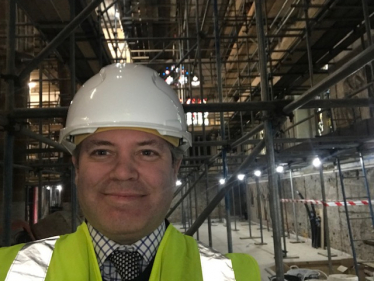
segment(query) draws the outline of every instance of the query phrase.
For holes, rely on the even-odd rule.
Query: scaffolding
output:
[[[327,159],[333,154],[339,154],[339,159],[351,160],[358,146],[363,154],[371,155],[374,132],[370,129],[373,101],[372,64],[374,57],[371,33],[371,14],[374,8],[365,1],[313,1],[248,1],[221,1],[215,0],[173,1],[160,5],[147,5],[145,1],[131,1],[101,0],[61,1],[61,7],[55,7],[52,0],[45,8],[43,13],[27,1],[1,1],[8,10],[8,23],[6,29],[6,68],[1,74],[1,90],[5,103],[0,112],[0,124],[4,132],[2,164],[3,170],[3,245],[9,245],[14,195],[14,170],[25,170],[23,188],[29,193],[36,185],[39,189],[37,211],[39,220],[48,212],[42,203],[48,194],[47,187],[63,182],[68,186],[62,201],[72,203],[72,230],[76,228],[77,203],[73,178],[74,170],[69,162],[65,149],[57,143],[59,129],[63,127],[69,103],[78,86],[99,70],[101,66],[114,62],[130,62],[151,66],[175,89],[185,109],[193,139],[193,147],[183,161],[180,173],[181,184],[175,193],[175,202],[167,216],[180,209],[187,235],[194,235],[206,219],[211,234],[211,215],[219,206],[219,219],[224,204],[227,227],[228,252],[232,252],[231,223],[231,212],[236,210],[230,195],[239,174],[251,175],[257,168],[267,177],[277,279],[283,281],[282,220],[276,165],[282,163],[291,171],[309,166],[310,160],[316,156]],[[205,206],[199,206],[198,190],[200,185],[204,187]],[[28,100],[20,104],[19,97],[22,89],[27,91]],[[54,20],[44,23],[40,17],[49,12]],[[22,150],[20,158],[13,158],[13,150]],[[211,185],[220,178],[225,179],[224,185]],[[23,140],[21,144],[15,143],[15,139]],[[21,58],[21,67],[15,63]],[[212,246],[211,235],[208,244]]]

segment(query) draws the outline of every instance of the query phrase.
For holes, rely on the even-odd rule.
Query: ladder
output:
[[[345,214],[346,215],[348,231],[354,264],[355,271],[357,276],[359,276],[359,270],[356,251],[355,243],[361,241],[365,241],[374,240],[373,238],[361,239],[355,239],[352,229],[352,222],[354,221],[371,219],[371,226],[374,231],[374,216],[372,200],[369,187],[363,156],[361,152],[359,152],[360,163],[361,169],[361,174],[354,177],[344,177],[342,172],[339,158],[336,158],[337,162],[337,166],[339,171],[340,182],[344,204]],[[365,190],[366,196],[350,197],[346,197],[346,190],[344,180],[349,178],[353,178],[362,179]],[[368,217],[359,217],[353,218],[350,214],[349,210],[348,205],[351,205],[352,200],[363,200],[368,202],[369,214],[371,215]]]

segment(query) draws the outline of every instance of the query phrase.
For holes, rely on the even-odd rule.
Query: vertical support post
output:
[[[42,173],[41,169],[39,169],[38,174],[38,204],[37,208],[38,212],[36,219],[36,221],[38,221],[42,218],[43,206],[43,180]],[[43,64],[40,64],[39,67],[39,108],[43,108]],[[43,132],[43,119],[39,119],[39,135],[42,136]],[[39,164],[42,164],[42,152],[38,153],[38,160]],[[43,144],[40,140],[38,143],[40,151],[42,148]]]
[[[4,135],[4,145],[3,188],[3,242],[2,246],[10,246],[11,242],[11,221],[12,213],[13,191],[13,167],[14,161],[13,157],[14,135],[12,130],[8,129]],[[7,50],[6,73],[15,78],[15,38],[16,16],[16,1],[10,0],[8,1],[9,9],[8,16],[9,14],[7,36]],[[5,101],[5,109],[10,112],[14,110],[14,78],[10,78],[7,82],[6,96]]]
[[[193,222],[192,221],[193,217],[192,210],[192,189],[191,191],[188,195],[188,208],[189,212],[188,227],[190,228]],[[189,183],[189,188],[191,184],[192,183]]]
[[[362,0],[362,3],[364,18],[366,33],[367,37],[368,47],[372,46],[373,42],[371,31],[370,15],[369,14],[368,0]],[[373,71],[374,65],[374,63],[372,62],[366,66],[366,70],[367,80],[368,82],[372,81],[374,75]],[[374,90],[372,85],[368,87],[369,97],[372,97],[373,95]],[[371,108],[370,112],[372,117],[374,113],[372,109]],[[365,49],[366,47],[363,43],[363,48]]]
[[[262,214],[262,210],[261,197],[260,193],[261,194],[259,185],[259,181],[258,177],[255,177],[256,186],[257,194],[257,201],[259,213],[260,229],[260,234],[261,242],[259,243],[255,243],[255,245],[267,245],[267,243],[264,243],[263,238],[263,229]]]
[[[213,0],[214,24],[215,43],[216,59],[217,81],[217,85],[219,97],[219,102],[222,103],[223,101],[222,85],[221,68],[220,43],[220,38],[218,22],[218,0]],[[227,232],[228,252],[232,254],[232,236],[231,229],[230,206],[230,197],[229,193],[226,193],[225,196],[226,224],[227,228]],[[225,179],[227,178],[226,149],[222,147],[222,156],[223,176]],[[220,122],[221,134],[222,140],[225,140],[225,125],[223,112],[220,112]]]
[[[308,12],[309,8],[310,0],[304,0],[304,4],[305,28],[306,33],[305,37],[307,50],[308,63],[309,75],[310,87],[313,87],[314,83],[313,76],[314,76],[313,65],[311,48],[310,37],[310,31],[309,16]],[[318,135],[318,109],[314,109],[315,118],[314,119],[314,123],[316,135]]]
[[[103,62],[103,32],[101,26],[102,18],[103,16],[101,8],[101,4],[100,4],[98,9],[97,22],[97,29],[99,33],[99,43],[100,41],[99,48],[99,64],[100,68],[102,68]]]
[[[24,192],[25,198],[25,214],[24,212],[25,221],[30,222],[30,206],[29,208],[30,202],[29,204],[30,200],[29,191],[29,186],[25,186],[25,194]],[[1,241],[0,243],[1,245]]]
[[[76,90],[76,78],[75,55],[76,52],[75,47],[75,32],[73,31],[70,35],[69,47],[70,49],[70,58],[69,62],[71,82],[70,88],[72,98],[75,94]],[[71,167],[71,222],[72,232],[75,232],[77,227],[77,214],[78,210],[77,205],[77,192],[75,184],[75,170],[73,164]],[[72,21],[75,17],[75,0],[69,0],[70,8],[70,18]],[[100,46],[102,45],[100,42]]]
[[[199,74],[200,85],[199,86],[200,97],[202,104],[204,99],[203,86],[204,77],[203,76],[201,56],[200,31],[201,27],[200,26],[199,17],[200,13],[199,6],[199,0],[195,0],[196,11],[195,16],[196,27],[197,45],[197,51],[196,49],[197,54]],[[207,205],[209,204],[209,200],[208,189],[209,184],[208,177],[208,173],[209,167],[207,163],[205,163],[206,177],[206,183],[205,181],[206,189],[206,199]],[[205,142],[206,140],[206,132],[204,116],[205,116],[205,112],[202,112],[202,141]],[[209,242],[209,246],[212,247],[211,219],[209,214],[208,219],[208,230]],[[207,157],[208,155],[207,150],[207,146],[203,146],[203,156]],[[192,92],[191,95],[192,97]]]
[[[75,170],[74,165],[71,165],[71,210],[72,214],[71,221],[72,232],[75,232],[77,228],[77,215],[78,211],[77,200],[77,192],[75,184]]]
[[[185,208],[184,200],[182,200],[181,205],[181,215],[182,229],[187,229],[186,223],[186,219]],[[184,195],[184,187],[182,187],[181,192],[181,197],[185,196]],[[186,186],[188,186],[188,179],[186,179],[187,181]]]
[[[32,224],[36,224],[38,221],[38,207],[37,209],[38,203],[38,196],[39,190],[37,186],[34,186],[32,189],[32,194],[33,192],[32,199],[32,207],[33,205],[32,212],[33,216],[32,217]]]
[[[371,46],[373,43],[371,32],[370,16],[369,13],[368,1],[366,0],[362,0],[363,11],[365,24],[366,33],[368,42],[368,46]]]
[[[198,205],[197,190],[197,184],[195,184],[194,189],[194,193],[195,209],[195,220],[197,219],[198,215]],[[199,230],[197,230],[196,233],[196,239],[199,240]]]
[[[48,199],[48,209],[49,207],[48,213],[50,213],[52,202],[52,187],[49,187],[49,189],[47,189]],[[29,201],[30,200],[26,201],[29,202]]]
[[[359,151],[360,162],[363,175],[365,188],[366,190],[369,207],[370,214],[372,222],[372,227],[374,230],[374,214],[373,207],[370,190],[369,184],[367,178],[366,170],[362,153],[360,152]]]
[[[295,201],[294,189],[293,184],[293,176],[291,166],[289,170],[290,185],[292,202],[293,215],[295,231],[296,235],[296,241],[292,242],[295,243],[301,243],[300,239],[299,241],[298,226],[298,222],[297,218],[298,218],[296,210]]]
[[[353,235],[351,227],[347,202],[344,184],[344,180],[343,175],[341,169],[340,160],[341,159],[337,158],[337,164],[339,172],[339,175],[341,186],[343,198],[345,211],[347,222],[348,230],[350,241],[355,270],[356,275],[359,276],[359,269],[357,261],[357,257],[355,249]]]
[[[235,208],[236,209],[235,199],[234,188],[234,186],[231,190],[232,196],[232,202],[234,220],[234,231],[238,231],[237,226],[236,212]]]
[[[311,0],[304,0],[305,8],[304,7],[305,23],[305,27],[306,35],[305,37],[307,49],[308,63],[309,74],[310,86],[312,87],[314,83],[313,80],[313,66],[311,49],[310,38],[310,32],[309,17],[308,13],[309,5],[309,1]]]
[[[205,163],[206,177],[206,203],[208,207],[209,201],[209,187],[208,189],[209,183],[208,170],[209,168],[207,163]],[[213,246],[212,241],[211,221],[210,215],[208,217],[208,231],[209,247],[211,247]]]
[[[284,213],[283,208],[281,205],[280,212],[281,216],[281,220],[283,243],[284,246],[283,251],[283,257],[287,257],[287,250],[286,239],[284,219]],[[283,198],[282,188],[280,175],[278,173],[278,187],[279,197],[282,198]]]
[[[319,170],[321,186],[322,199],[324,204],[323,205],[323,211],[324,229],[326,237],[326,242],[328,257],[329,274],[332,274],[333,272],[332,268],[331,251],[330,241],[329,232],[329,228],[327,212],[326,199],[325,189],[323,171],[323,164],[321,164],[319,168]]]
[[[76,91],[76,82],[75,84],[76,77],[75,58],[76,51],[75,46],[75,31],[72,31],[70,35],[69,43],[70,53],[69,63],[71,80],[71,88],[70,86],[71,91],[71,95],[74,96]],[[73,0],[69,0],[70,6],[70,18],[72,21],[75,17],[75,1]]]
[[[118,45],[119,47],[118,40],[117,23],[118,19],[116,15],[117,11],[117,5],[118,1],[117,0],[114,6],[115,13],[114,22],[114,28],[112,29],[114,34],[115,45],[113,46],[115,53],[115,62],[117,63],[119,62],[119,58],[118,53],[119,50]]]
[[[270,211],[272,219],[272,223],[274,246],[274,250],[275,262],[277,281],[284,281],[283,255],[281,245],[280,204],[279,195],[277,191],[276,184],[275,157],[274,153],[273,130],[271,122],[267,117],[267,113],[265,110],[263,114],[265,118],[264,124],[266,151],[266,157],[268,165],[268,177],[270,201]],[[265,50],[265,38],[263,25],[262,6],[262,0],[255,0],[256,20],[256,25],[258,41],[258,46],[259,62],[261,82],[261,93],[262,101],[267,101],[269,92],[268,87],[267,66]]]
[[[42,172],[40,169],[38,172],[38,198],[37,202],[38,202],[37,208],[37,212],[36,221],[37,222],[42,218],[42,214],[43,200],[42,201],[43,195],[43,183]]]
[[[249,238],[254,238],[252,237],[251,220],[252,216],[251,215],[250,200],[251,196],[251,190],[249,186],[248,187],[247,189],[246,187],[246,193],[247,197],[246,195],[247,207],[247,215],[249,227]]]
[[[239,210],[239,222],[241,217],[242,219],[243,214],[242,213],[242,200],[241,196],[242,186],[240,181],[238,184],[238,194]]]
[[[248,185],[246,189],[246,198],[247,212],[247,216],[249,228],[249,237],[240,237],[240,239],[250,239],[261,238],[259,237],[253,237],[252,234],[252,223],[251,225],[252,218],[250,206],[251,192],[251,190]],[[260,226],[261,228],[262,230],[262,226]]]

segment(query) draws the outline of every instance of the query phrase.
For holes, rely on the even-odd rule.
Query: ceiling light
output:
[[[244,180],[245,176],[244,174],[238,174],[237,177],[240,181]]]
[[[256,177],[260,177],[261,175],[261,171],[260,170],[256,170],[255,169],[254,174]]]
[[[199,86],[200,84],[200,82],[197,76],[194,76],[191,82],[191,85],[195,87]]]
[[[225,184],[225,179],[220,179],[219,182],[222,186],[223,185]]]
[[[59,191],[63,190],[62,189],[62,186],[61,185],[57,185],[56,189]]]
[[[276,172],[279,173],[283,173],[284,169],[284,167],[280,165],[276,167]]]
[[[176,186],[178,186],[182,185],[182,182],[179,180],[176,181]]]
[[[320,157],[316,157],[315,160],[314,158],[312,163],[314,167],[319,167],[321,164],[322,163],[320,159],[318,158]]]

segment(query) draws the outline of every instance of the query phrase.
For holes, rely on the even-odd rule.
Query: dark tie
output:
[[[127,252],[115,250],[109,257],[109,259],[113,264],[123,280],[132,280],[139,276],[140,272],[140,262],[142,258],[140,254],[137,251],[133,252]]]

